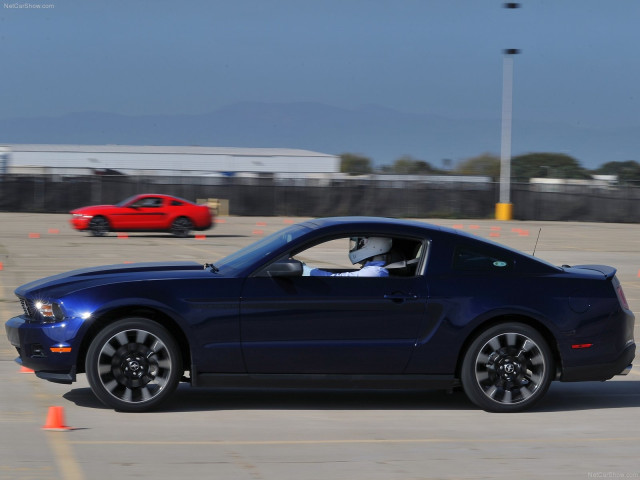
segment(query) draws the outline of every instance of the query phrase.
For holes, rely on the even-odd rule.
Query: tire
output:
[[[555,369],[553,356],[545,339],[533,328],[527,325],[518,323],[506,323],[491,327],[480,334],[470,345],[464,356],[461,373],[461,380],[464,391],[471,401],[479,407],[489,412],[519,412],[530,408],[544,396],[554,376]]]
[[[103,236],[110,231],[110,226],[108,221],[105,217],[101,216],[93,217],[89,223],[89,229],[90,233],[94,236]]]
[[[175,390],[183,373],[181,356],[175,341],[167,330],[159,324],[145,318],[126,318],[111,324],[97,334],[87,350],[86,373],[89,384],[95,395],[106,405],[120,411],[137,412],[147,411],[156,407],[169,397]]]
[[[188,237],[190,232],[193,228],[193,224],[189,218],[185,217],[179,217],[175,219],[171,226],[171,233],[176,236],[182,238]]]

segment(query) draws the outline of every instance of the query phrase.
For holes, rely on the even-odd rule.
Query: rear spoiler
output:
[[[613,267],[604,265],[577,265],[570,268],[589,270],[593,270],[602,274],[606,277],[605,278],[609,279],[615,276],[617,269]]]

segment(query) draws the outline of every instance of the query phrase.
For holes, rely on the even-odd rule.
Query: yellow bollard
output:
[[[512,220],[512,210],[513,204],[509,203],[496,203],[496,220]]]

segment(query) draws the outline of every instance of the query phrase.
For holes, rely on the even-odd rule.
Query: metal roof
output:
[[[4,144],[0,146],[9,148],[12,152],[58,152],[81,153],[117,153],[150,154],[213,155],[248,156],[254,157],[259,156],[273,156],[320,157],[335,157],[335,155],[299,149],[281,148],[261,148],[227,147],[185,146],[143,146],[121,145],[83,145],[61,144]]]

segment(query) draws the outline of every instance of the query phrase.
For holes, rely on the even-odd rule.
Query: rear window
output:
[[[478,249],[471,248],[464,246],[460,246],[455,249],[453,264],[453,268],[457,270],[468,271],[488,271],[503,272],[513,269],[513,259],[506,256],[498,255],[494,252],[483,251]]]

